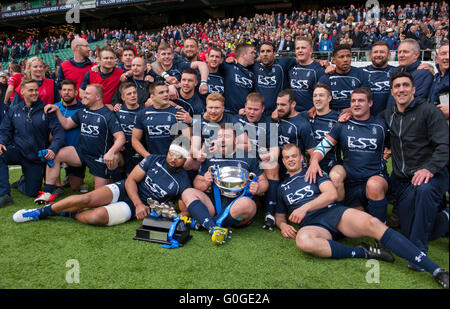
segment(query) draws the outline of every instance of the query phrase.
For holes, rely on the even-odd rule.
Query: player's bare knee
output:
[[[96,206],[97,205],[93,205],[94,200],[92,192],[89,193],[83,194],[82,194],[78,196],[80,199],[80,205],[84,205],[83,206],[88,208]]]
[[[256,213],[257,209],[256,204],[253,200],[247,197],[243,197],[238,199],[235,203],[234,207],[231,207],[230,213],[234,218],[238,217],[250,219],[254,217]]]
[[[296,241],[296,245],[298,248],[299,249],[304,252],[311,253],[313,252],[313,248],[314,246],[312,245],[313,241],[311,236],[307,233],[301,233],[301,232],[297,234]]]
[[[346,177],[342,174],[338,172],[334,171],[330,171],[329,175],[330,179],[333,183],[336,186],[343,185],[345,178]]]
[[[101,208],[99,208],[92,212],[88,217],[88,224],[93,225],[103,226],[108,224],[109,218],[108,214],[106,211],[102,211]]]
[[[184,191],[182,194],[182,199],[183,201],[186,205],[187,206],[193,201],[197,199],[199,199],[198,192],[197,190],[192,188],[189,188],[185,190]]]
[[[366,184],[366,194],[369,199],[380,200],[384,198],[385,196],[385,187],[383,183],[382,182],[377,180],[369,179]]]
[[[384,225],[379,219],[375,217],[369,216],[366,223],[367,223],[367,229],[369,233],[368,237],[369,236],[373,237],[378,234],[379,230],[384,227]]]

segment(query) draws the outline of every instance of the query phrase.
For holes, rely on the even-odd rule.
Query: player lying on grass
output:
[[[148,197],[161,203],[177,199],[181,200],[181,195],[184,190],[190,187],[190,183],[187,173],[182,167],[189,156],[189,151],[173,142],[166,156],[162,155],[149,155],[136,166],[127,178],[118,182],[104,186],[85,194],[73,195],[38,209],[23,209],[16,212],[12,217],[14,221],[19,223],[41,219],[51,216],[66,216],[71,217],[85,224],[110,226],[120,224],[135,218],[142,220],[150,213],[150,208],[146,205]]]
[[[325,172],[322,172],[322,176],[318,175],[315,183],[309,183],[306,179],[306,170],[302,168],[302,156],[297,145],[289,144],[282,149],[282,161],[288,171],[289,177],[280,184],[276,212],[276,223],[284,238],[295,238],[297,247],[302,251],[306,252],[318,257],[339,259],[344,258],[358,258],[375,259],[390,262],[394,262],[394,257],[388,250],[403,258],[418,265],[428,271],[442,287],[448,289],[449,279],[448,272],[437,265],[404,236],[388,227],[379,220],[365,212],[336,203],[337,191]],[[370,237],[381,242],[383,246],[374,248],[365,243],[353,247],[341,244],[334,240],[339,234],[351,238]],[[288,221],[299,225],[298,232]]]

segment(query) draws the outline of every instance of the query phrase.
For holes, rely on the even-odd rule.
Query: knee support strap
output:
[[[108,226],[118,225],[128,221],[131,219],[131,212],[130,208],[128,204],[124,202],[116,202],[103,207],[107,208],[106,209],[108,213],[109,219],[107,225]]]

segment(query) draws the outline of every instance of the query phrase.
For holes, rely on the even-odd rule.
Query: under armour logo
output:
[[[414,258],[415,261],[419,263],[421,262],[423,257],[426,257],[426,254],[422,252],[420,252],[420,254]]]

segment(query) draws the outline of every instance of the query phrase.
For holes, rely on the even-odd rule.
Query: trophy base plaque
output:
[[[169,231],[171,226],[174,222],[165,218],[156,218],[149,215],[143,220],[142,225],[136,231],[136,236],[132,239],[163,244],[170,245],[171,243],[169,239]],[[190,234],[190,227],[185,225],[183,221],[179,221],[172,237],[173,239],[178,241],[179,245],[181,246],[187,242],[192,237]]]

